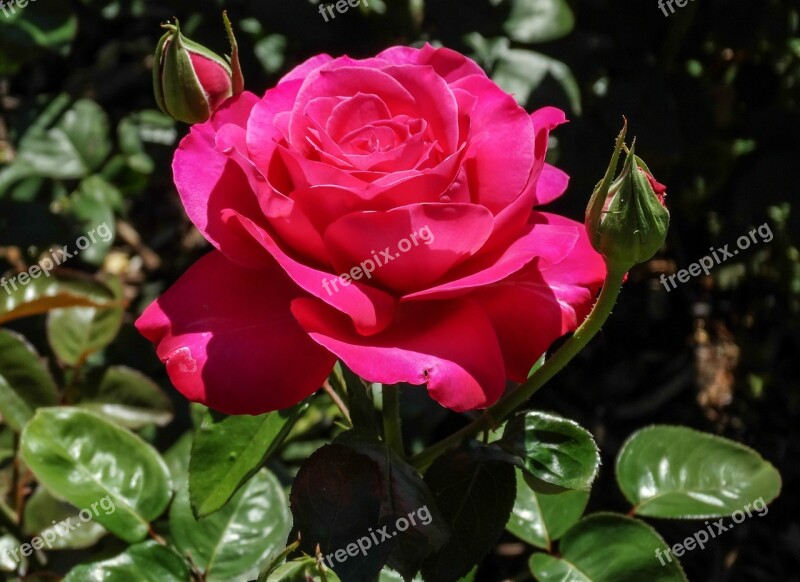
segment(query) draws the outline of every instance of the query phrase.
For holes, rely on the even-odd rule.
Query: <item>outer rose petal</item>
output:
[[[436,73],[449,83],[470,75],[479,75],[486,76],[485,72],[472,60],[455,51],[445,48],[434,48],[427,43],[420,49],[402,46],[391,47],[380,53],[377,57],[388,61],[394,64],[406,64],[429,65],[433,67]]]
[[[296,80],[301,80],[308,76],[312,72],[318,68],[334,59],[329,54],[319,54],[308,59],[294,68],[279,81],[279,84],[289,81]]]
[[[392,322],[396,302],[393,296],[383,291],[358,282],[342,287],[337,287],[338,291],[331,290],[330,280],[338,278],[331,273],[314,268],[297,261],[287,253],[268,231],[260,227],[250,220],[233,212],[226,216],[228,227],[247,232],[267,250],[295,283],[307,292],[320,298],[337,309],[347,314],[352,320],[361,334],[370,335],[385,329]]]
[[[544,205],[560,197],[567,189],[569,182],[569,176],[561,170],[549,164],[545,163],[538,180],[536,187],[536,191],[535,206]]]
[[[406,295],[402,300],[439,299],[460,295],[469,290],[490,285],[505,279],[535,259],[540,264],[556,264],[563,260],[574,247],[579,235],[573,227],[575,223],[570,220],[568,225],[559,225],[531,224],[527,225],[521,236],[506,248],[502,248],[493,254],[476,257],[458,268],[451,275],[451,280],[427,289]]]
[[[552,291],[545,285],[536,281],[534,269],[530,269],[531,282],[525,283],[520,276],[516,275],[508,280],[478,291],[472,295],[479,302],[490,318],[501,348],[508,377],[512,380],[519,382],[524,381],[533,365],[552,343],[556,339],[562,335],[562,325],[561,306]]]
[[[252,93],[243,93],[229,101],[213,115],[210,121],[193,126],[189,135],[182,140],[174,158],[173,167],[175,183],[188,216],[205,238],[232,260],[244,266],[257,267],[265,264],[268,258],[254,241],[225,227],[221,217],[224,210],[233,209],[249,217],[259,217],[261,212],[255,195],[250,188],[246,175],[236,162],[216,150],[217,131],[230,123],[237,125],[244,120],[258,99]]]
[[[486,314],[474,302],[462,300],[406,304],[392,327],[380,334],[366,338],[357,334],[348,320],[318,301],[302,298],[293,301],[292,311],[313,339],[340,357],[355,373],[369,381],[388,383],[405,382],[418,385],[426,384],[432,398],[445,407],[458,412],[491,406],[503,392],[506,375],[500,350]]]
[[[560,229],[573,228],[577,239],[571,251],[560,261],[549,263],[537,259],[507,279],[495,285],[478,290],[471,296],[478,300],[489,315],[500,343],[509,377],[516,381],[524,381],[531,367],[555,339],[576,329],[588,314],[605,277],[605,264],[600,255],[592,248],[583,225],[557,215],[535,212],[531,216],[531,224]]]
[[[534,157],[533,164],[528,181],[521,194],[497,215],[494,232],[491,238],[501,241],[507,240],[508,234],[516,232],[519,227],[527,222],[533,206],[551,201],[557,193],[557,188],[553,188],[552,179],[558,180],[556,176],[550,176],[549,184],[542,185],[545,191],[542,195],[544,202],[538,200],[538,183],[545,166],[545,160],[548,144],[550,131],[559,125],[566,123],[566,117],[563,111],[553,107],[546,107],[536,111],[529,116],[535,134],[534,141]]]
[[[257,414],[293,406],[318,389],[332,369],[336,357],[310,339],[290,314],[290,302],[303,293],[275,263],[262,271],[244,269],[227,260],[220,252],[213,251],[198,261],[137,320],[136,327],[145,337],[156,345],[158,356],[165,364],[172,383],[187,398],[227,414]]]
[[[470,189],[474,200],[488,208],[496,214],[519,196],[528,181],[534,159],[534,128],[528,115],[511,96],[504,92],[493,82],[484,76],[473,75],[457,81],[453,86],[479,97],[470,115],[470,146],[467,152],[466,164]]]
[[[563,261],[552,262],[548,265],[541,266],[542,275],[547,283],[555,287],[569,285],[599,286],[605,278],[606,272],[605,262],[602,257],[592,246],[583,224],[556,214],[535,211],[531,215],[530,224],[546,224],[553,228],[572,228],[578,233],[578,239],[573,249]]]

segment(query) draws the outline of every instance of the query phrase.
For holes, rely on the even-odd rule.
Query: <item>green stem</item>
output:
[[[458,445],[464,440],[475,436],[482,431],[495,429],[510,415],[562,369],[576,356],[597,333],[608,318],[619,294],[627,268],[621,269],[609,266],[607,276],[601,293],[590,314],[568,340],[525,382],[505,396],[482,415],[466,426],[413,457],[410,463],[420,470],[424,470],[437,458],[447,450]]]
[[[402,434],[400,411],[400,390],[398,385],[388,386],[384,384],[382,387],[382,405],[384,432],[384,439],[388,446],[403,457],[405,456]]]

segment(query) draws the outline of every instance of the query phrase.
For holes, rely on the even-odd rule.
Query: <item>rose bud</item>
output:
[[[593,246],[605,259],[610,266],[625,270],[652,257],[664,243],[669,225],[669,213],[664,204],[666,187],[655,180],[646,165],[634,152],[635,143],[627,153],[622,172],[612,184],[611,179],[616,168],[627,128],[626,124],[618,138],[614,154],[604,179],[595,190],[587,207],[585,225]]]
[[[156,49],[153,76],[154,93],[160,109],[172,118],[190,124],[200,123],[208,120],[214,110],[230,97],[243,91],[243,78],[238,57],[238,48],[227,14],[222,14],[232,49],[231,59],[223,58],[201,45],[187,38],[180,32],[178,20],[162,25],[167,31],[160,40]]]

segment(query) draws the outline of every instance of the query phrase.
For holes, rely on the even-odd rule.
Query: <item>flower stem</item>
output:
[[[323,383],[322,387],[340,411],[342,415],[351,428],[353,427],[353,422],[351,418],[349,410],[347,406],[328,380]]]
[[[411,464],[420,470],[424,470],[437,458],[447,450],[460,444],[463,440],[473,437],[482,431],[496,428],[510,415],[571,361],[597,333],[608,318],[619,294],[624,277],[627,270],[609,265],[607,275],[600,295],[591,312],[571,337],[525,382],[502,398],[482,415],[466,426],[411,458]]]
[[[382,405],[384,432],[384,438],[387,445],[402,457],[405,457],[401,425],[400,406],[399,398],[400,396],[400,390],[398,385],[388,386],[384,384],[382,387]]]

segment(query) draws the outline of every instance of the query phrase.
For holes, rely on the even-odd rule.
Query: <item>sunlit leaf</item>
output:
[[[588,502],[590,492],[579,490],[570,490],[558,492],[539,492],[528,486],[521,471],[517,469],[517,495],[512,514],[506,526],[507,530],[528,543],[549,551],[553,542],[558,539],[573,525],[579,520]]]
[[[170,510],[169,520],[171,533],[177,547],[183,552],[191,556],[193,561],[204,571],[206,582],[229,582],[235,579],[251,579],[257,576],[259,567],[267,558],[280,552],[283,548],[291,526],[291,521],[286,494],[275,476],[267,470],[261,470],[250,479],[224,508],[207,517],[196,519],[192,512],[186,487],[180,490]]]
[[[567,489],[588,489],[596,476],[600,465],[600,455],[591,433],[574,421],[539,411],[529,411],[517,415],[509,421],[499,444],[506,450],[518,456],[522,461],[522,465],[530,475],[548,484]]]
[[[0,413],[7,424],[18,433],[29,420],[38,407],[53,406],[58,402],[57,389],[54,381],[46,367],[33,347],[23,336],[7,330],[0,330]]]
[[[112,558],[89,564],[80,565],[72,569],[66,577],[63,582],[84,582],[97,580],[107,582],[187,582],[190,578],[190,571],[187,563],[172,550],[153,541],[147,541],[132,546],[123,552]]]
[[[169,501],[171,485],[167,467],[156,451],[134,434],[90,412],[76,408],[59,407],[55,408],[41,408],[26,426],[21,437],[21,451],[23,459],[42,485],[76,507],[93,511],[93,519],[119,537],[129,542],[140,541],[147,535],[150,521],[162,514]],[[116,509],[109,514],[97,508],[107,497]]]
[[[222,508],[248,479],[257,472],[267,459],[282,443],[298,416],[307,409],[307,405],[301,405],[290,410],[273,412],[257,416],[241,415],[229,416],[209,410],[205,413],[201,424],[194,437],[189,468],[189,489],[192,506],[196,516],[208,515]]]
[[[40,272],[36,279],[28,277],[23,280],[18,274],[13,279],[14,284],[7,280],[10,293],[0,293],[0,324],[16,319],[48,312],[54,309],[72,307],[91,307],[99,309],[112,309],[121,307],[122,303],[116,298],[113,291],[98,281],[81,274],[61,271],[57,275],[51,273],[49,277]]]
[[[665,548],[665,542],[651,527],[640,521],[617,514],[601,513],[585,518],[567,532],[559,543],[559,557],[542,553],[534,553],[529,562],[530,569],[538,582],[688,582],[677,560],[659,562],[656,552]]]
[[[115,306],[110,308],[90,306],[85,306],[53,309],[48,313],[47,327],[49,343],[60,360],[73,366],[82,363],[89,355],[103,348],[115,338],[121,325],[124,312],[124,301],[121,283],[116,279],[109,279],[108,286],[114,294]]]
[[[684,427],[674,426],[652,426],[634,433],[625,443],[618,456],[616,470],[617,480],[625,496],[634,506],[635,513],[645,516],[668,518],[705,518],[727,516],[753,502],[770,503],[781,491],[781,477],[775,467],[750,448],[730,440]]]
[[[138,371],[122,366],[112,366],[106,370],[96,391],[81,398],[78,405],[93,411],[125,427],[136,429],[149,424],[164,426],[173,419],[172,402],[158,385]]]

